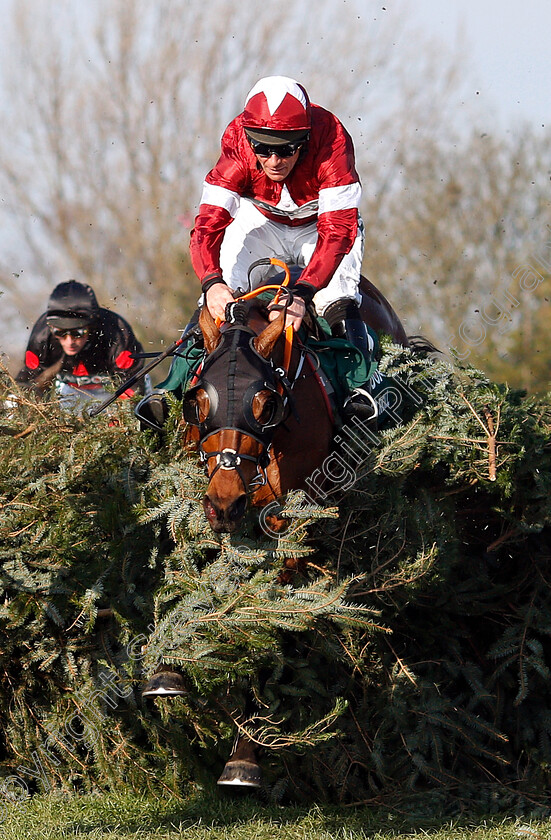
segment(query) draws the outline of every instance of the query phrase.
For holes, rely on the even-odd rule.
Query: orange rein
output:
[[[290,272],[286,263],[276,258],[270,258],[270,264],[280,267],[285,273],[285,277],[281,284],[264,285],[241,296],[236,300],[247,300],[255,297],[267,290],[277,289],[277,292],[272,303],[277,304],[283,288],[287,286],[290,281]],[[291,357],[293,342],[294,331],[292,325],[288,325],[285,329],[285,341],[283,365],[286,374],[288,374]],[[218,327],[223,322],[217,318],[216,323]]]

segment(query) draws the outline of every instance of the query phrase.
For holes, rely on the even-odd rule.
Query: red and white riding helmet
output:
[[[294,79],[282,76],[269,76],[261,79],[256,83],[247,96],[243,113],[243,126],[249,138],[262,142],[268,139],[284,142],[305,138],[311,126],[311,110],[309,97],[305,89]]]

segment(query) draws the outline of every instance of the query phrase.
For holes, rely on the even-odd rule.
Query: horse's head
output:
[[[266,471],[269,461],[269,451],[274,431],[286,414],[286,401],[281,393],[280,376],[272,360],[272,351],[284,328],[285,317],[283,312],[258,334],[246,324],[246,316],[220,331],[205,305],[199,319],[205,342],[206,355],[197,383],[184,396],[184,419],[199,428],[200,435],[199,452],[206,466],[209,483],[203,502],[207,519],[215,532],[234,531],[245,513],[249,494],[266,482]]]

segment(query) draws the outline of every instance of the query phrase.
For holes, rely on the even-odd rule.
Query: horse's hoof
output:
[[[230,760],[226,764],[220,777],[217,782],[218,785],[241,787],[257,788],[261,787],[261,770],[259,764],[246,760]]]
[[[154,674],[148,681],[142,693],[143,697],[161,697],[178,696],[186,694],[187,692],[182,675],[176,672],[164,670]]]

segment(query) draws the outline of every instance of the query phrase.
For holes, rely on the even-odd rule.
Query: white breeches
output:
[[[222,244],[220,261],[224,280],[231,290],[249,291],[247,276],[250,265],[257,260],[268,257],[278,258],[290,265],[306,266],[312,257],[317,241],[317,226],[315,222],[305,225],[293,227],[269,220],[249,201],[242,199],[235,218],[226,230]],[[356,239],[350,252],[344,256],[328,285],[315,294],[313,300],[317,313],[322,316],[330,303],[345,298],[353,299],[360,303],[359,285],[364,241],[363,225],[360,218]],[[255,288],[268,278],[282,271],[277,267],[269,266],[255,269],[251,277],[251,288]]]

